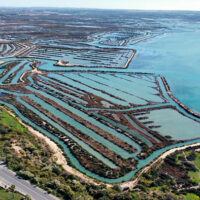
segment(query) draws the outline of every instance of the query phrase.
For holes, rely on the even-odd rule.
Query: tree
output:
[[[22,199],[25,200],[31,200],[31,197],[27,195]]]
[[[10,192],[14,192],[16,187],[14,186],[16,185],[11,185],[9,189]]]
[[[113,189],[118,192],[122,192],[122,190],[120,186],[119,185],[115,185],[114,184]]]
[[[34,178],[34,174],[30,173],[32,172],[20,170],[18,174],[23,178],[26,179],[30,179]]]
[[[51,181],[46,184],[46,186],[52,189],[56,189],[60,187],[60,181],[56,179],[52,181]]]
[[[11,185],[9,189],[9,190],[12,194],[12,198],[14,199],[15,186],[16,185]]]

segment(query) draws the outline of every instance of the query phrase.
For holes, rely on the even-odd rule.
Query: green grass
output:
[[[200,153],[196,153],[195,165],[200,169]]]
[[[200,153],[195,153],[196,157],[194,161],[192,163],[194,164],[198,171],[196,172],[189,171],[188,174],[191,178],[193,182],[194,181],[198,183],[200,183]],[[188,152],[191,153],[191,151]]]
[[[190,178],[191,176],[192,181],[194,181],[198,183],[200,182],[200,173],[197,171],[198,172],[194,172],[190,171],[189,174]]]
[[[197,195],[188,193],[185,198],[184,200],[200,200],[200,199]]]
[[[0,122],[6,126],[7,126],[13,130],[18,130],[22,132],[24,132],[26,129],[12,116],[6,111],[6,110],[2,109],[0,111]]]
[[[21,194],[17,193],[9,192],[4,189],[1,188],[0,191],[0,200],[22,200],[23,198],[23,196]]]
[[[184,153],[181,153],[177,155],[176,160],[176,164],[179,164],[180,166],[181,162],[180,158],[183,157],[184,157]],[[188,154],[186,151],[185,155],[187,156]]]

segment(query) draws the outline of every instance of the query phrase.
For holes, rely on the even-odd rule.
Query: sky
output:
[[[86,8],[115,9],[132,9],[153,10],[199,10],[200,12],[200,0],[0,0],[0,7],[65,7]]]

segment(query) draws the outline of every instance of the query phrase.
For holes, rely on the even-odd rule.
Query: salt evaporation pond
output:
[[[80,95],[84,94],[83,89],[88,91],[101,97],[103,96],[98,90],[102,89],[108,93],[113,95],[117,94],[123,99],[129,99],[129,92],[132,90],[140,96],[138,97],[146,98],[157,101],[158,105],[162,103],[152,87],[152,83],[147,83],[140,80],[133,80],[134,84],[131,83],[132,78],[122,73],[131,71],[148,72],[152,72],[156,74],[161,74],[165,76],[175,96],[179,98],[183,103],[200,112],[199,93],[200,85],[199,81],[200,70],[198,66],[200,60],[199,55],[199,41],[200,32],[187,32],[183,33],[169,33],[133,46],[137,51],[137,55],[131,64],[130,68],[125,70],[119,69],[105,69],[106,72],[115,72],[115,77],[108,73],[101,74],[97,77],[90,73],[80,72],[81,70],[90,71],[100,71],[103,69],[74,68],[79,74],[70,72],[73,68],[54,67],[55,61],[42,59],[36,59],[43,62],[38,68],[51,71],[46,78],[39,74],[39,82],[42,86],[46,86],[41,80],[48,80],[52,78],[60,80],[74,86],[81,88]],[[143,160],[136,157],[142,150],[139,145],[132,141],[124,135],[120,135],[116,130],[111,127],[107,126],[84,112],[75,108],[69,104],[61,101],[54,94],[59,91],[51,86],[46,85],[50,90],[45,89],[43,90],[33,88],[35,82],[28,76],[33,86],[26,86],[26,89],[39,94],[56,102],[64,108],[76,114],[106,131],[117,136],[131,145],[137,147],[137,152],[131,154],[122,149],[115,144],[108,141],[94,131],[82,125],[81,123],[76,121],[66,114],[58,110],[48,103],[32,94],[23,94],[16,92],[8,91],[1,89],[2,92],[16,95],[18,101],[59,130],[69,136],[92,155],[111,168],[116,168],[115,164],[100,153],[73,135],[33,106],[24,101],[21,96],[27,96],[32,100],[34,100],[46,110],[51,110],[56,116],[60,116],[63,120],[92,138],[101,142],[107,148],[127,159],[133,157],[139,162],[136,170],[131,171],[123,176],[114,179],[101,177],[87,169],[77,160],[75,156],[71,154],[66,144],[42,128],[35,124],[29,119],[24,116],[15,107],[8,103],[1,102],[13,109],[24,121],[50,137],[61,145],[67,154],[71,162],[77,169],[91,177],[110,183],[117,183],[130,180],[136,173],[164,152],[172,148],[195,143],[200,141],[200,139],[196,139],[199,135],[199,125],[196,121],[189,120],[182,116],[180,116],[172,110],[159,110],[151,111],[148,120],[152,120],[158,122],[156,128],[165,135],[169,135],[174,139],[183,139],[181,136],[183,134],[184,138],[193,140],[176,144],[154,151],[150,156]],[[109,122],[115,127],[126,131],[126,127],[96,112],[96,116]],[[136,136],[149,146],[153,145],[149,140],[131,130],[127,132]],[[143,106],[139,108],[151,108],[155,105],[146,105],[143,99],[135,98],[133,104],[136,100]],[[12,83],[16,83],[18,77],[22,75],[22,70],[16,74],[17,79],[13,79]],[[165,105],[177,105],[168,97],[169,101]],[[133,123],[129,115],[124,114],[128,122]],[[4,60],[21,60],[18,58],[8,58]],[[95,89],[88,89],[87,84],[92,85]],[[47,95],[46,91],[55,90],[51,93]],[[184,124],[184,127],[178,127],[177,122],[181,125]],[[161,83],[164,94],[166,95],[165,89]],[[190,130],[193,131],[193,135],[188,135]],[[26,58],[22,58],[22,63],[25,63]],[[184,128],[189,130],[182,134]],[[80,101],[84,104],[84,100],[76,98]],[[110,97],[110,100],[116,101],[118,100]],[[64,73],[62,69],[70,71]],[[133,126],[139,128],[134,122]],[[95,108],[89,108],[85,110],[91,110]],[[108,86],[112,86],[112,91]],[[168,132],[171,125],[170,134]],[[173,123],[169,120],[174,119]],[[130,81],[129,85],[125,83]],[[121,72],[118,75],[116,72]],[[75,93],[78,91],[75,88]],[[183,112],[181,108],[178,109]],[[159,116],[165,116],[162,118]]]

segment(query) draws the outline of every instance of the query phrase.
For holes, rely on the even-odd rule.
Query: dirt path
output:
[[[63,154],[62,150],[58,147],[56,143],[54,142],[49,138],[38,131],[33,129],[33,128],[26,124],[22,122],[22,120],[17,117],[16,116],[14,113],[9,110],[6,110],[3,106],[2,108],[4,109],[12,116],[16,118],[19,122],[21,124],[25,127],[33,134],[39,138],[45,141],[46,144],[48,144],[53,153],[53,156],[55,160],[56,164],[57,164],[63,167],[63,169],[67,171],[68,173],[73,174],[78,177],[84,181],[97,185],[99,183],[97,183],[91,178],[90,178],[72,167],[68,165],[66,159]]]
[[[35,73],[42,74],[42,71],[38,70],[38,69],[36,66],[34,69],[30,70],[24,72],[20,78],[20,81],[24,83],[25,81],[24,82],[23,78],[26,74],[32,72],[30,73]]]
[[[9,114],[18,119],[19,123],[20,123],[28,129],[31,133],[44,140],[49,146],[53,153],[53,156],[57,164],[62,166],[64,170],[65,170],[69,173],[74,175],[78,177],[84,181],[87,182],[97,185],[101,184],[102,182],[97,183],[94,179],[90,178],[72,167],[68,165],[66,159],[63,154],[62,150],[58,147],[56,143],[54,142],[49,138],[38,131],[33,129],[33,128],[26,124],[22,122],[22,120],[17,117],[16,116],[12,111],[8,110],[7,110],[3,107],[1,108],[5,109],[8,113],[9,111]],[[176,151],[178,151],[186,149],[190,147],[200,146],[200,143],[195,143],[197,144],[193,144],[185,146],[172,149],[164,153],[154,161],[150,164],[148,165],[139,172],[139,174],[136,179],[129,181],[121,183],[118,185],[122,188],[127,187],[132,188],[136,186],[141,176],[145,173],[150,170],[150,168],[154,166],[156,163],[160,162],[166,158],[169,155],[175,152]],[[114,185],[110,184],[106,184],[107,187],[111,187]]]
[[[166,157],[175,152],[178,151],[184,150],[190,147],[193,147],[200,146],[200,143],[195,143],[197,144],[193,144],[185,146],[172,149],[164,153],[158,158],[149,165],[142,169],[139,173],[138,177],[134,180],[122,183],[120,185],[122,188],[127,187],[132,188],[136,186],[141,176],[145,173],[150,170],[150,168],[154,166],[156,163],[160,162],[166,158]]]
[[[56,163],[57,164],[62,166],[64,170],[66,170],[68,173],[73,174],[85,181],[88,182],[95,184],[94,180],[91,179],[75,169],[68,165],[66,159],[63,154],[62,150],[58,147],[56,143],[55,143],[50,139],[46,136],[45,136],[41,133],[40,132],[35,130],[31,127],[27,125],[22,122],[22,125],[26,127],[28,130],[39,138],[40,138],[46,142],[49,146],[53,153],[53,156]]]

